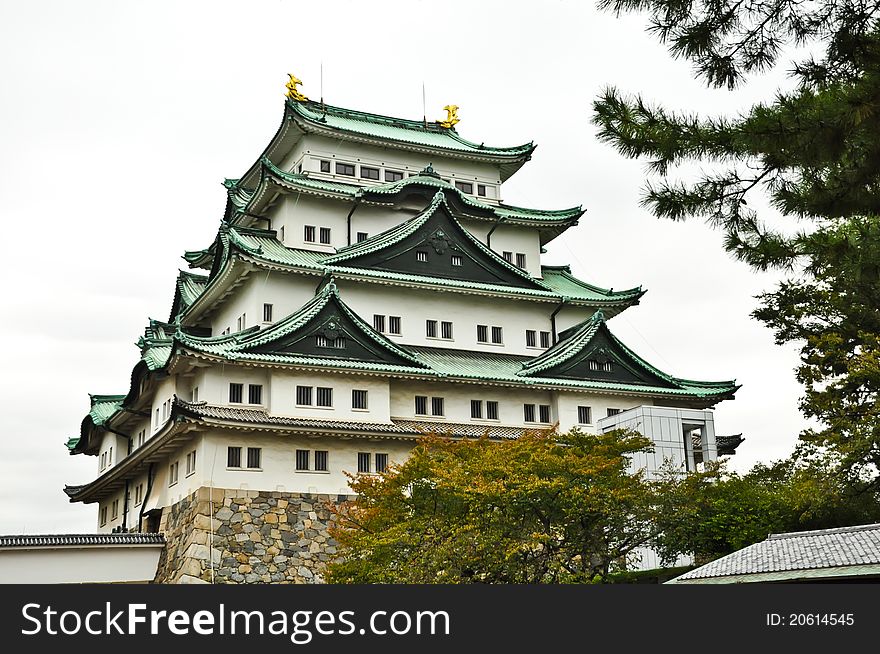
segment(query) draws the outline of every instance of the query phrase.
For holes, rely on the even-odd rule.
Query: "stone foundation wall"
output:
[[[203,487],[179,502],[163,510],[159,530],[165,534],[167,545],[158,566],[155,583],[212,583],[225,583],[323,583],[323,569],[326,563],[337,558],[336,542],[328,533],[334,522],[331,507],[355,496],[243,490],[210,489]]]

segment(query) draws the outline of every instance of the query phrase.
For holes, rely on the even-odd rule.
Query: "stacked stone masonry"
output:
[[[159,530],[165,534],[167,545],[158,566],[155,583],[322,583],[325,563],[337,559],[337,543],[328,532],[334,524],[333,506],[352,500],[354,496],[246,490],[214,489],[202,487],[183,500],[163,510]]]

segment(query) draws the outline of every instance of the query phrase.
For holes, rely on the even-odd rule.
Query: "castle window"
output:
[[[316,387],[316,405],[319,407],[332,407],[333,405],[332,399],[333,389],[329,387]]]
[[[478,419],[482,419],[483,415],[483,404],[481,400],[471,400],[470,404],[471,406],[471,418]]]
[[[119,502],[118,498],[112,502],[111,520],[115,520],[118,516]]]
[[[101,508],[99,513],[100,519],[100,526],[102,526],[106,525],[107,521],[107,508],[106,506]]]
[[[194,474],[195,470],[196,458],[196,451],[194,450],[187,454],[186,461],[186,475],[188,476]]]
[[[243,383],[229,383],[229,403],[243,403]]]
[[[505,261],[509,263],[512,263],[513,259],[513,253],[508,251],[502,251],[502,256]]]
[[[313,404],[312,395],[312,386],[297,386],[296,391],[296,405],[301,406],[310,406]]]
[[[477,325],[477,342],[482,343],[488,343],[488,325]]]
[[[486,401],[486,419],[491,420],[499,420],[499,406],[498,401]]]
[[[368,233],[366,232],[357,232],[356,239],[358,243],[365,241],[368,239]]]
[[[257,448],[249,447],[247,450],[247,468],[252,469],[261,469],[261,448]]]
[[[427,415],[427,396],[415,396],[415,415]]]
[[[362,390],[352,389],[352,409],[359,410],[368,410],[368,390]]]
[[[535,330],[525,330],[526,346],[529,347],[536,347],[537,339],[537,334]]]
[[[336,162],[336,173],[340,175],[355,176],[355,167],[354,165],[338,162]]]
[[[606,372],[612,372],[613,370],[613,364],[611,361],[607,361],[602,363],[602,370]]]
[[[358,473],[370,473],[370,461],[371,457],[370,453],[364,452],[358,452],[357,457]]]
[[[330,173],[331,169],[331,162],[327,160],[321,160],[320,163],[320,172],[326,173]]]
[[[375,180],[379,180],[379,169],[365,166],[360,166],[360,176],[362,179]]]
[[[386,319],[384,315],[374,314],[373,319],[373,326],[375,330],[381,333],[385,333],[385,323]]]
[[[444,416],[444,397],[432,397],[431,399],[432,415],[435,416]]]
[[[486,195],[486,185],[482,184],[478,184],[477,187],[477,195],[481,197],[485,197]]]
[[[545,349],[550,347],[550,338],[551,334],[547,331],[540,331],[540,346]]]
[[[577,410],[578,414],[578,423],[584,425],[588,425],[592,423],[591,407],[587,406],[578,406]]]
[[[536,409],[534,404],[524,404],[524,422],[535,422],[536,414]]]
[[[258,405],[262,404],[262,385],[258,384],[249,384],[248,391],[248,403],[254,405]]]
[[[303,238],[305,242],[311,243],[315,242],[316,238],[316,230],[315,226],[309,225],[304,225],[304,236]]]
[[[331,229],[326,227],[321,227],[319,231],[319,239],[321,244],[331,244]]]
[[[263,303],[263,322],[272,322],[273,318],[273,304],[269,303]]]
[[[453,339],[453,322],[443,321],[441,323],[441,338],[449,340]]]
[[[389,334],[400,335],[401,333],[401,318],[398,316],[389,316]]]
[[[316,346],[318,347],[336,349],[345,349],[346,345],[346,340],[344,336],[339,336],[334,339],[329,339],[325,336],[317,333],[316,338]]]
[[[310,461],[312,453],[310,450],[303,450],[297,449],[295,455],[295,470],[298,472],[306,472],[310,471]],[[328,472],[328,451],[324,450],[314,450],[314,471],[319,472]]]
[[[454,266],[458,267],[462,266],[463,262],[463,259],[461,255],[452,254],[451,259],[451,265]]]
[[[539,421],[542,423],[550,423],[550,405],[539,405]]]
[[[328,451],[324,450],[316,450],[314,453],[314,467],[315,471],[325,472],[328,471]]]
[[[492,344],[501,344],[503,341],[502,334],[503,336],[502,327],[498,326],[493,326],[491,331],[492,337]]]
[[[285,239],[285,226],[281,225],[279,232],[280,241],[283,243]]]
[[[296,450],[295,459],[295,469],[298,471],[308,471],[310,468],[310,450]]]
[[[588,366],[589,370],[593,371],[597,371],[600,369],[599,366],[599,362],[594,360],[589,360],[588,362]]]
[[[455,186],[458,190],[468,194],[473,194],[473,184],[468,182],[456,181]]]
[[[146,431],[145,429],[140,431],[137,435],[137,447],[140,447],[144,445],[146,435]]]
[[[385,170],[384,176],[386,182],[394,182],[402,180],[404,176],[402,172],[398,171],[390,170]]]
[[[241,331],[246,328],[246,314],[242,314],[237,320],[237,331]]]
[[[198,386],[196,386],[192,388],[191,393],[191,401],[195,403],[199,401],[199,390]]]
[[[137,506],[141,504],[143,500],[143,495],[144,487],[143,483],[136,485],[135,489],[134,500],[134,505]]]
[[[241,468],[241,461],[242,447],[227,447],[227,468]]]
[[[388,466],[388,453],[377,453],[374,455],[375,467],[375,472],[380,473],[385,472]]]
[[[428,260],[428,255],[427,251],[422,251],[420,250],[416,252],[416,257],[418,262],[427,262]]]
[[[433,320],[426,320],[426,336],[429,338],[437,338],[437,322],[439,321]]]
[[[616,408],[608,408],[607,411],[607,417],[610,417],[619,414],[621,410]]]
[[[526,266],[526,255],[523,253],[516,253],[516,266],[524,270]]]
[[[177,460],[169,466],[169,487],[175,485],[178,481],[179,466],[179,462]]]

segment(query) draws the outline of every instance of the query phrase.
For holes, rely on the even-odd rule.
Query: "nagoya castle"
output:
[[[348,475],[375,474],[402,460],[426,432],[461,438],[515,439],[525,431],[554,428],[598,432],[632,426],[655,442],[654,452],[637,456],[632,466],[654,472],[668,458],[685,470],[734,451],[741,437],[716,435],[711,407],[735,395],[735,382],[680,379],[648,363],[614,335],[612,318],[641,301],[643,289],[610,290],[574,276],[569,266],[541,265],[544,246],[576,227],[584,210],[525,208],[504,202],[503,184],[531,158],[535,144],[499,148],[461,137],[457,105],[445,106],[446,118],[434,122],[387,117],[307,99],[291,75],[280,126],[264,150],[239,178],[223,181],[228,197],[218,232],[182,255],[189,268],[178,275],[167,320],[150,319],[138,343],[141,354],[117,395],[93,395],[78,435],[67,442],[71,454],[94,456],[98,463],[96,479],[64,488],[71,501],[95,504],[98,532],[161,532],[166,543],[155,579],[161,582],[318,582],[324,563],[338,555],[330,532],[333,503],[352,498]]]

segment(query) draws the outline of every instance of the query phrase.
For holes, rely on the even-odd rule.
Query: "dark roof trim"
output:
[[[165,537],[159,533],[109,533],[107,534],[68,534],[46,535],[0,535],[0,548],[66,547],[85,546],[109,546],[154,545],[165,546]]]

